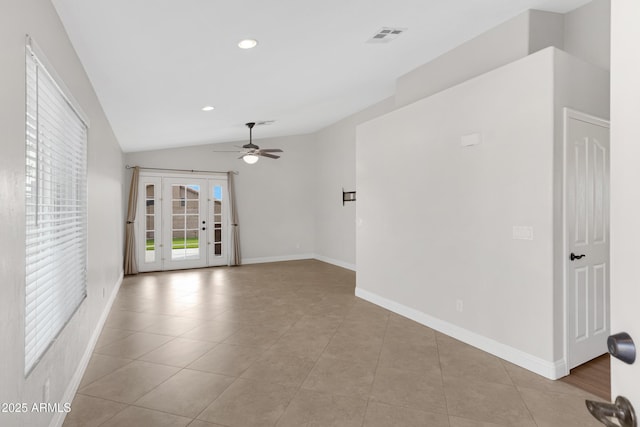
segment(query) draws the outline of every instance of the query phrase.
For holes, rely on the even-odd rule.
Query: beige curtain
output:
[[[128,204],[128,209],[126,225],[125,238],[124,275],[138,274],[135,252],[135,241],[134,224],[136,216],[138,193],[139,167],[134,167],[133,169]]]
[[[228,183],[229,201],[231,221],[231,239],[229,263],[230,266],[241,265],[238,217],[235,196],[234,172],[227,172]]]

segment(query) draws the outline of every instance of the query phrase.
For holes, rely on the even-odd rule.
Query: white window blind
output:
[[[28,39],[26,59],[26,295],[25,318],[25,375],[31,371],[75,312],[86,295],[87,243],[87,126],[70,99],[45,67],[46,62]]]

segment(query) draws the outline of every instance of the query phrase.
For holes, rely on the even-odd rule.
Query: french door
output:
[[[146,174],[141,173],[139,183],[139,204],[136,224],[138,267],[139,271],[152,271],[207,267],[227,264],[229,235],[228,218],[228,195],[226,178],[215,178],[204,176],[190,176]]]

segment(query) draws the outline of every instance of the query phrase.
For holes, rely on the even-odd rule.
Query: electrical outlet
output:
[[[463,300],[458,299],[457,301],[456,299],[456,310],[459,312],[463,312]]]

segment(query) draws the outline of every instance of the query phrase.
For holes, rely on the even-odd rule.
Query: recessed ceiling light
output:
[[[215,109],[215,107],[211,106],[206,106],[202,108],[202,111],[211,111]]]
[[[258,44],[257,40],[253,39],[247,39],[243,40],[238,43],[238,47],[242,49],[249,49],[254,48]]]

